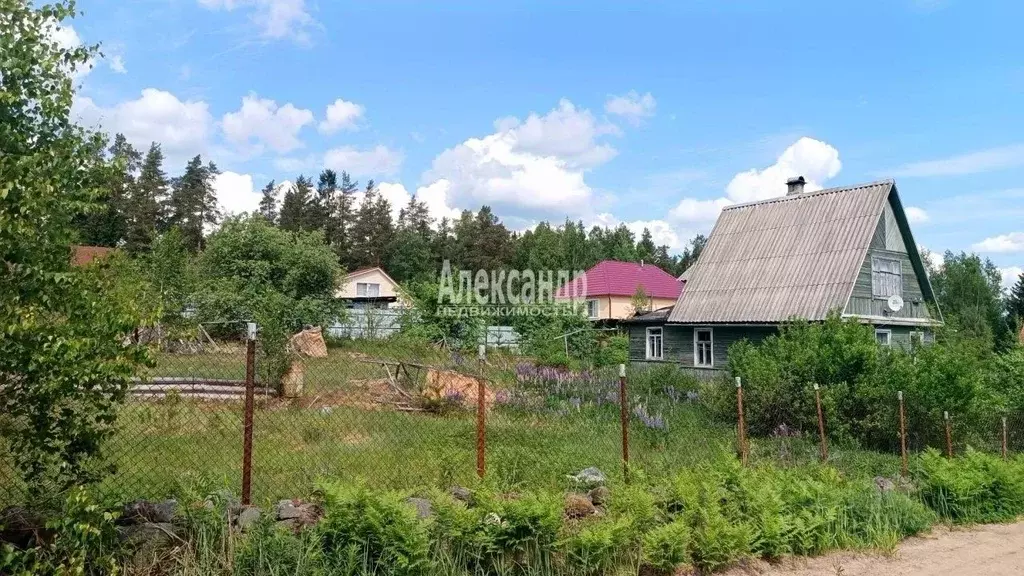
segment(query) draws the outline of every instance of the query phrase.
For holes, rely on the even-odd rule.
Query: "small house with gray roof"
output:
[[[636,316],[628,322],[631,363],[672,363],[699,370],[720,370],[727,367],[729,345],[743,339],[758,341],[778,331],[779,326],[796,318],[822,322],[833,311],[873,326],[878,344],[910,346],[913,341],[927,342],[933,338],[933,329],[942,321],[927,273],[893,180],[804,192],[804,178],[789,179],[787,196],[726,207],[721,213],[696,264],[680,279],[684,286],[674,305]]]

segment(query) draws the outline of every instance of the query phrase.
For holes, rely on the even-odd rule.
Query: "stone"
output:
[[[303,513],[300,507],[302,505],[297,505],[293,500],[280,500],[275,506],[275,517],[277,521],[301,518]]]
[[[255,526],[262,516],[262,512],[258,507],[250,506],[244,506],[235,519],[235,524],[240,531],[245,532]]]
[[[604,473],[599,469],[595,467],[589,467],[582,470],[578,473],[569,477],[575,482],[585,488],[591,488],[604,485],[607,479]]]
[[[596,513],[596,508],[588,496],[573,493],[566,496],[564,511],[566,518],[573,519],[583,518],[592,515]]]
[[[122,542],[129,548],[133,550],[131,564],[135,569],[140,570],[153,565],[167,554],[167,550],[183,541],[175,525],[168,523],[141,522],[125,526],[118,526],[118,535]]]
[[[607,487],[603,486],[599,486],[589,491],[588,495],[592,503],[596,506],[603,506],[609,501],[611,493]]]
[[[467,504],[471,504],[473,500],[473,492],[467,488],[455,486],[449,490],[450,495],[456,500],[463,502]]]
[[[147,523],[162,524],[171,523],[174,519],[177,509],[178,504],[176,500],[171,499],[158,502],[152,502],[145,500],[139,500],[129,503],[124,506],[120,520],[121,524],[138,524]]]
[[[429,519],[433,514],[431,501],[421,498],[409,497],[411,498],[407,498],[406,502],[414,506],[417,512],[417,516],[421,519]]]
[[[874,477],[874,483],[879,490],[884,493],[894,491],[896,487],[895,483],[891,480],[887,478],[879,476]]]

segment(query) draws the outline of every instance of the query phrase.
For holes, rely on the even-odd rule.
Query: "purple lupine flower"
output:
[[[465,395],[460,391],[451,389],[447,389],[444,394],[444,399],[448,402],[454,404],[460,404],[465,400]]]

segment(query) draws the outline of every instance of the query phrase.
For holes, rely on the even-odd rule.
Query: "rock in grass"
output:
[[[599,486],[589,491],[588,495],[592,503],[596,506],[602,506],[608,502],[610,498],[610,490],[604,486]]]
[[[596,467],[589,467],[570,477],[574,482],[584,488],[591,488],[604,485],[607,479],[604,473]]]
[[[280,500],[275,506],[275,518],[279,521],[295,519],[300,518],[302,515],[301,505],[297,505],[293,500]]]
[[[472,505],[473,495],[472,491],[465,487],[455,486],[450,489],[449,493],[454,499]]]
[[[421,519],[429,519],[433,514],[431,501],[421,498],[409,497],[411,498],[407,498],[406,502],[414,506],[417,512],[417,516]]]
[[[879,476],[874,477],[874,483],[879,490],[884,493],[894,491],[896,487],[895,483],[891,480],[887,478]]]
[[[258,507],[252,506],[246,506],[241,509],[236,519],[235,523],[238,529],[243,532],[247,531],[256,525],[262,516],[262,512]]]
[[[567,494],[565,504],[565,517],[571,519],[577,519],[586,517],[596,513],[596,509],[589,497],[581,494]]]

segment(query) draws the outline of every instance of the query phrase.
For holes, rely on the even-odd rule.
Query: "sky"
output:
[[[1007,285],[1024,269],[1024,39],[1024,3],[953,0],[826,2],[706,0],[644,3],[560,2],[245,0],[78,0],[83,14],[52,33],[63,43],[102,44],[103,57],[79,73],[74,112],[79,121],[128,136],[141,149],[160,141],[172,175],[197,153],[219,165],[218,196],[226,212],[254,211],[265,183],[314,176],[324,167],[347,171],[363,183],[372,178],[397,210],[415,194],[437,219],[488,204],[511,229],[525,230],[542,220],[628,226],[638,234],[649,227],[657,243],[681,250],[695,233],[708,233],[723,206],[781,195],[787,178],[803,174],[812,189],[894,178],[918,243],[933,253],[975,251],[999,265]]]

